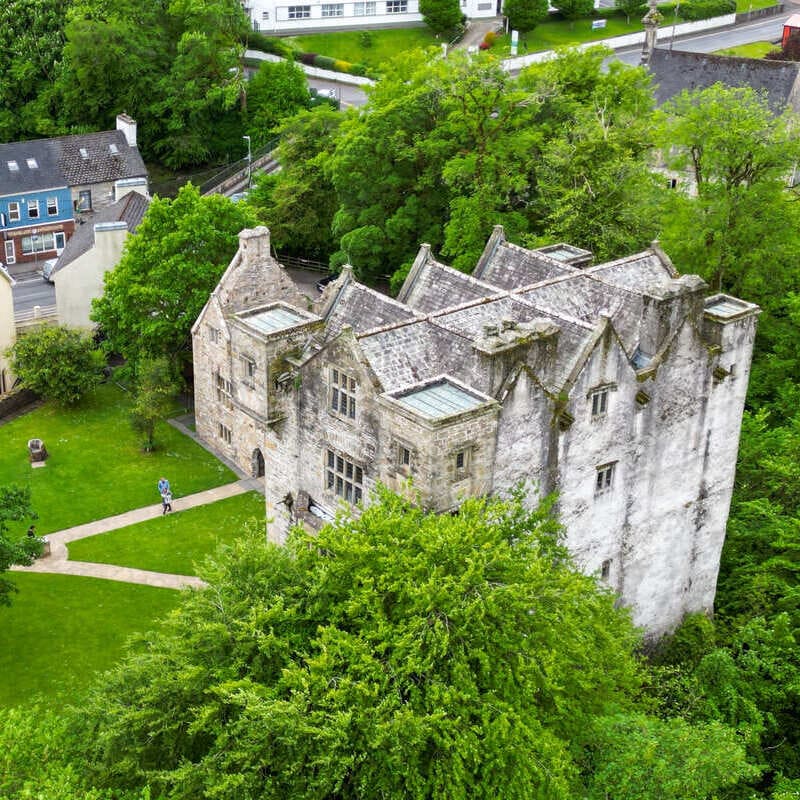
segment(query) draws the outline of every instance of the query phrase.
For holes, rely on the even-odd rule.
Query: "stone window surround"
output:
[[[394,468],[400,473],[404,475],[410,475],[413,471],[413,466],[417,453],[416,448],[408,442],[399,438],[395,438],[392,445],[392,459]]]
[[[221,334],[221,330],[211,325],[207,325],[208,336],[211,343],[216,344],[220,344]]]
[[[218,422],[218,438],[222,439],[226,444],[230,445],[232,442],[232,429],[225,425],[221,422]]]
[[[596,467],[595,486],[594,490],[595,496],[603,495],[611,491],[613,487],[617,461],[606,463]]]
[[[609,407],[609,393],[617,390],[617,383],[608,382],[599,384],[591,388],[587,394],[587,398],[591,403],[591,415],[593,419],[597,419],[606,415]]]
[[[328,402],[327,406],[329,414],[343,420],[356,421],[357,398],[356,396],[358,384],[351,373],[343,371],[338,367],[330,366],[328,372]]]
[[[256,361],[253,357],[245,353],[239,353],[239,360],[242,372],[242,382],[250,388],[254,388],[256,371],[257,368]]]
[[[343,453],[327,445],[325,452],[324,477],[325,475],[324,485],[326,492],[342,499],[349,503],[356,504],[361,502],[363,498],[364,468],[350,456]]]
[[[229,409],[233,407],[233,385],[232,381],[224,377],[217,369],[214,374],[214,381],[216,389],[216,397],[218,402],[222,403],[225,407]]]
[[[458,482],[466,479],[471,476],[472,464],[476,446],[474,442],[465,442],[451,449],[448,455],[452,472],[452,476],[453,482]]]

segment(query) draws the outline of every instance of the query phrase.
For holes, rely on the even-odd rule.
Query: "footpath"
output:
[[[50,553],[27,567],[12,566],[13,571],[72,575],[99,578],[166,588],[178,589],[188,587],[200,588],[206,584],[195,576],[175,575],[106,564],[72,561],[68,559],[68,544],[73,541],[104,533],[158,517],[163,513],[161,502],[50,534],[45,537],[50,545]],[[208,504],[251,491],[263,491],[263,480],[255,478],[245,478],[240,480],[190,495],[173,499],[173,513]]]

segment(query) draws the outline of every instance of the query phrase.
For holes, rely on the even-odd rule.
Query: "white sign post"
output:
[[[510,54],[512,57],[517,55],[518,49],[519,38],[519,34],[518,30],[511,30],[511,47]]]

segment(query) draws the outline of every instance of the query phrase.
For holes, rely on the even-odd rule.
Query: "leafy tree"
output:
[[[639,671],[630,650],[637,639],[626,614],[614,609],[613,598],[571,567],[547,509],[526,512],[519,501],[470,500],[455,517],[426,514],[386,491],[359,518],[342,517],[315,537],[296,529],[283,549],[264,545],[263,534],[243,539],[205,571],[211,588],[190,594],[160,633],[149,635],[99,688],[75,721],[72,736],[95,784],[133,788],[146,784],[170,797],[355,798],[566,798],[577,777],[575,760],[596,716],[631,709]]]
[[[13,486],[0,486],[0,605],[10,605],[10,593],[17,591],[15,584],[5,577],[5,574],[12,565],[30,565],[41,553],[41,540],[34,537],[26,537],[16,540],[8,539],[9,522],[37,518],[30,502],[30,489]]]
[[[4,76],[0,84],[0,141],[7,142],[43,135],[52,135],[57,132],[54,122],[56,114],[51,104],[52,87],[58,77],[64,40],[64,21],[73,0],[5,0],[0,6],[0,75]]]
[[[102,372],[105,362],[103,355],[95,346],[90,336],[79,331],[63,327],[43,326],[19,338],[8,351],[12,369],[23,385],[46,398],[65,404],[74,404],[103,380]]]
[[[179,382],[175,379],[165,358],[144,361],[139,367],[135,397],[130,411],[133,428],[144,436],[143,447],[147,453],[155,448],[154,435],[156,423],[164,418],[171,409],[176,395],[179,390]]]
[[[532,30],[541,22],[547,18],[549,7],[547,0],[505,0],[502,10],[503,14],[508,18],[510,28],[524,33]]]
[[[646,4],[641,1],[643,0],[615,0],[615,8],[625,14],[627,23],[630,23],[632,17],[637,17],[645,14]]]
[[[456,31],[459,26],[463,24],[465,17],[461,10],[459,0],[420,0],[419,10],[429,28],[436,34],[450,34]]]
[[[594,9],[594,0],[558,0],[555,6],[564,18],[572,22],[576,19],[590,17]]]
[[[253,212],[245,206],[218,195],[202,197],[196,188],[189,184],[182,188],[175,200],[154,198],[134,237],[128,238],[122,258],[114,270],[106,273],[104,295],[93,302],[92,316],[106,335],[105,347],[110,351],[120,353],[135,366],[141,359],[165,357],[176,368],[188,351],[191,327],[238,246],[238,232],[254,224]]]
[[[250,80],[247,87],[247,131],[251,138],[254,146],[261,146],[274,136],[278,125],[283,119],[291,116],[308,107],[309,97],[305,73],[291,61],[273,62],[263,61],[258,71]]]
[[[720,789],[757,776],[760,770],[747,763],[744,747],[733,729],[716,722],[693,726],[680,719],[663,720],[642,716],[618,716],[599,720],[596,724],[590,748],[590,779],[587,800],[606,800],[612,798],[631,800],[703,800],[717,797]]]
[[[336,136],[343,116],[326,105],[288,119],[280,128],[280,140],[277,150],[277,159],[282,169],[275,173],[257,175],[247,200],[261,220],[269,227],[276,250],[309,258],[326,261],[335,248],[331,228],[333,217],[337,208],[337,197],[328,172],[327,166],[336,141]]]

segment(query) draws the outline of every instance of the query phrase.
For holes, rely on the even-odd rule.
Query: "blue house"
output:
[[[117,116],[117,130],[37,140],[0,144],[0,264],[11,265],[55,258],[61,254],[77,222],[90,222],[95,212],[113,204],[132,188],[147,197],[147,170],[138,150],[136,135],[136,122],[123,113]]]

